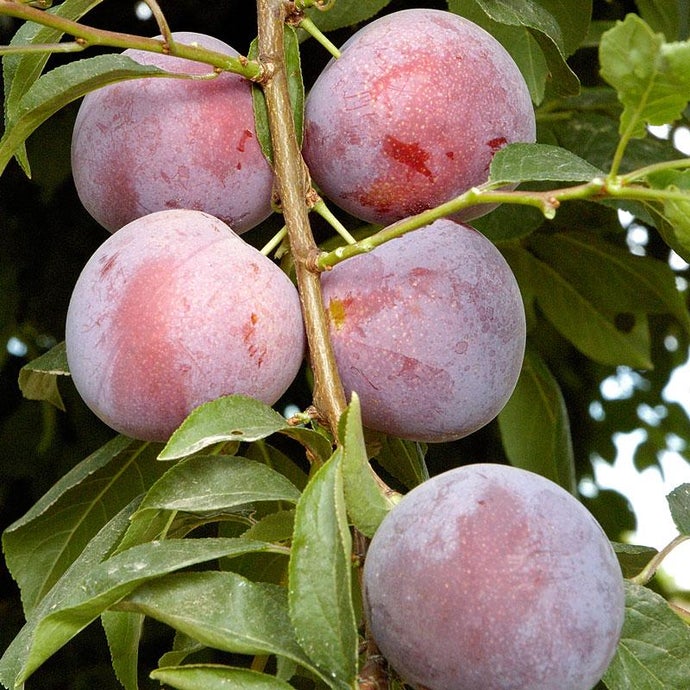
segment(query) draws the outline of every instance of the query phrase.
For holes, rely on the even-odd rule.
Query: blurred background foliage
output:
[[[64,338],[64,319],[71,290],[84,263],[108,234],[84,211],[76,195],[70,174],[69,151],[72,124],[78,104],[73,104],[45,123],[29,141],[28,150],[34,175],[29,181],[13,162],[0,180],[0,530],[25,513],[62,475],[113,435],[84,407],[67,379],[60,384],[67,411],[63,413],[47,404],[23,400],[16,382],[20,367]],[[615,457],[614,433],[643,428],[647,438],[636,451],[635,462],[639,470],[658,463],[659,454],[670,445],[689,459],[686,445],[688,418],[682,407],[664,400],[662,393],[674,368],[686,361],[689,344],[682,330],[669,316],[651,316],[654,370],[623,373],[632,384],[625,394],[609,399],[602,394],[602,381],[621,374],[616,368],[599,365],[584,357],[542,319],[538,336],[540,353],[561,385],[569,414],[579,480],[592,477],[591,457],[598,456],[612,463]],[[244,54],[256,33],[255,8],[248,0],[177,0],[161,3],[172,29],[212,33]],[[28,682],[30,688],[117,688],[99,629],[94,628],[91,635],[80,635],[77,643],[66,647]],[[428,459],[432,473],[468,462],[504,459],[496,422],[464,441],[430,447]],[[138,19],[135,0],[103,3],[86,17],[90,24],[116,30],[151,35],[157,33],[154,21]],[[586,501],[613,540],[635,527],[635,518],[625,497],[610,491],[602,491]],[[631,243],[612,209],[574,206],[560,211],[556,221],[563,229],[607,228],[622,246]],[[18,590],[0,561],[0,651],[6,647],[23,622]],[[582,47],[569,61],[584,85],[595,86],[599,83],[595,45]],[[307,88],[329,57],[311,40],[303,45],[303,70]],[[595,19],[612,20],[639,9],[634,2],[595,0]],[[647,240],[633,249],[666,261],[670,253],[655,231],[649,231]],[[284,400],[305,407],[310,401],[304,381],[291,388]],[[275,219],[244,237],[260,247],[276,228]],[[386,12],[416,6],[447,8],[446,2],[392,1]],[[8,43],[19,23],[0,15],[0,44]],[[152,626],[145,641],[154,659],[159,650],[156,626]],[[346,40],[352,29],[335,31],[331,36],[336,46]],[[688,278],[688,270],[681,265],[677,273],[680,282]],[[668,142],[657,141],[658,155]],[[53,57],[53,64],[68,58]],[[316,222],[317,236],[324,229]]]

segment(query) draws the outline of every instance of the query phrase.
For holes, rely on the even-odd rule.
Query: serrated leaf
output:
[[[58,388],[57,377],[70,375],[67,363],[64,341],[55,346],[49,351],[25,365],[20,371],[18,381],[20,389],[25,398],[32,400],[48,401],[60,410],[66,411]]]
[[[248,669],[216,665],[191,665],[163,668],[158,668],[151,673],[151,678],[178,690],[293,690],[292,686],[276,677]]]
[[[106,610],[148,580],[206,561],[273,549],[270,544],[240,539],[209,538],[205,539],[181,539],[152,542],[135,546],[110,558],[94,567],[91,572],[69,582],[71,593],[36,622],[28,644],[22,655],[22,669],[18,679],[22,683],[43,663],[67,642]],[[67,584],[63,581],[60,586],[67,588]]]
[[[596,177],[605,175],[602,171],[568,150],[557,146],[542,144],[513,143],[496,152],[492,160],[490,170],[490,181],[517,183],[528,181],[544,181],[577,182],[589,181]]]
[[[599,53],[602,77],[615,88],[624,107],[620,120],[619,132],[622,136],[641,138],[646,135],[646,125],[660,125],[675,121],[680,117],[690,99],[690,42],[665,43],[663,35],[657,34],[636,14],[628,14],[624,20],[619,22],[602,36]]]
[[[604,676],[603,681],[610,690],[666,690],[686,687],[690,676],[690,629],[669,607],[665,599],[658,594],[644,587],[626,581],[626,616],[616,655]]]
[[[145,77],[180,77],[180,75],[172,75],[154,66],[140,64],[125,55],[108,54],[85,59],[59,66],[39,77],[23,95],[6,126],[5,131],[0,142],[0,175],[7,164],[35,129],[61,108],[84,95],[90,91],[121,80]]]
[[[8,568],[20,586],[24,608],[27,616],[61,576],[102,526],[136,496],[144,492],[162,473],[165,467],[154,459],[159,447],[119,436],[85,459],[63,477],[19,520],[7,528],[3,536],[3,547]]]
[[[216,443],[231,441],[240,441],[249,442],[258,440],[289,427],[285,418],[268,405],[247,396],[234,395],[222,397],[197,407],[173,434],[159,456],[159,460],[174,460],[190,455]]]
[[[202,572],[169,575],[143,585],[119,603],[118,608],[139,612],[163,622],[210,647],[232,653],[255,655],[273,654],[286,657],[321,675],[305,655],[295,639],[287,611],[286,591],[284,587],[268,583],[253,582],[233,572]]]
[[[352,599],[351,538],[347,523],[341,466],[342,453],[339,449],[328,462],[315,473],[302,495],[296,511],[292,550],[289,567],[289,612],[299,643],[313,662],[329,675],[328,684],[335,690],[348,690],[352,687],[357,669],[357,631]]]
[[[406,487],[410,489],[429,479],[429,473],[425,460],[427,444],[405,440],[383,434],[376,434],[378,448],[375,455],[376,460],[389,474],[397,479]]]
[[[301,70],[301,58],[297,33],[291,25],[284,25],[284,43],[285,65],[288,90],[292,111],[294,127],[298,142],[301,146],[303,136],[304,108],[305,93]],[[263,89],[260,85],[252,84],[252,93],[254,112],[255,126],[257,137],[263,153],[269,163],[273,165],[273,149],[270,132],[268,111]],[[258,58],[258,42],[255,38],[250,45],[248,56],[250,60]]]
[[[338,0],[325,10],[314,8],[307,10],[306,14],[322,31],[326,32],[360,23],[373,17],[391,2],[391,0],[368,0],[364,3],[360,0]]]
[[[498,416],[498,421],[504,448],[512,465],[535,472],[552,480],[573,494],[576,488],[574,458],[568,413],[559,385],[535,350],[528,347],[516,387],[510,399]]]
[[[690,535],[690,483],[685,483],[673,489],[667,496],[667,499],[673,520],[680,533],[684,535]]]
[[[104,611],[101,615],[101,622],[105,632],[111,656],[111,663],[117,678],[126,690],[138,690],[138,674],[139,648],[143,628],[144,618],[141,614],[112,611]]]
[[[347,512],[356,528],[366,536],[372,537],[381,522],[393,506],[383,484],[377,480],[369,463],[361,417],[361,405],[357,394],[353,392],[351,402],[341,417],[339,424],[339,432],[342,450],[342,470],[344,491]]]
[[[115,547],[127,528],[129,518],[137,507],[138,500],[134,500],[117,514],[99,530],[46,595],[29,613],[25,624],[5,651],[0,661],[0,682],[7,688],[14,688],[21,673],[23,665],[31,645],[33,634],[38,623],[72,594],[75,582],[81,581],[91,573]]]
[[[649,562],[659,551],[651,547],[635,545],[617,542],[612,542],[612,546],[617,557],[624,577],[629,578],[633,577],[639,574]]]
[[[558,271],[559,266],[548,264],[530,253],[520,249],[518,257],[522,279],[528,283],[520,286],[535,297],[543,313],[559,332],[586,356],[600,363],[614,365],[625,364],[637,368],[651,368],[650,343],[646,317],[639,314],[631,317],[631,325],[625,321],[619,325],[616,321],[616,315],[603,308],[589,294],[581,292],[577,283],[573,283]]]
[[[195,456],[181,461],[168,470],[148,491],[140,506],[140,511],[153,509],[195,512],[222,511],[252,502],[269,501],[284,501],[296,504],[300,495],[299,490],[281,474],[261,463],[235,456]]]

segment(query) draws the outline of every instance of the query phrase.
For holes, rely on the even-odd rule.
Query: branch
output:
[[[75,37],[77,48],[73,42],[68,51],[83,50],[90,46],[98,45],[124,49],[136,49],[159,53],[163,53],[207,64],[221,70],[237,73],[253,81],[258,81],[264,77],[261,65],[244,57],[233,57],[223,53],[194,45],[188,45],[176,42],[172,46],[165,40],[106,30],[84,25],[80,23],[13,0],[0,0],[0,16],[6,15],[45,26],[64,34]],[[60,44],[29,44],[22,46],[0,47],[0,55],[6,52],[36,52],[37,47],[45,52],[67,52]]]
[[[286,8],[283,0],[257,0],[259,60],[267,75],[262,84],[267,104],[270,133],[273,147],[277,189],[279,195],[291,249],[295,264],[311,364],[314,375],[314,405],[335,433],[340,416],[346,407],[345,396],[337,369],[328,331],[328,324],[323,307],[320,275],[314,264],[320,252],[311,233],[307,200],[311,190],[309,173],[303,160],[295,132],[284,58],[284,23]]]

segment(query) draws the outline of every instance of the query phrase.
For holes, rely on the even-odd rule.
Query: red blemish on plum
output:
[[[256,344],[256,325],[259,320],[258,315],[252,311],[249,322],[242,327],[243,342],[247,345],[247,351],[251,359],[256,359],[257,367],[261,368],[266,352],[266,345]]]
[[[433,175],[426,164],[429,159],[430,155],[427,151],[420,147],[418,143],[405,143],[394,137],[388,135],[384,138],[383,145],[383,153],[393,159],[409,167],[428,178],[433,180]]]
[[[452,151],[446,151],[446,153],[445,154],[448,159],[453,160],[454,160],[454,152]]]
[[[245,147],[247,140],[253,138],[252,132],[246,128],[242,133],[240,140],[237,146],[237,150],[240,152],[245,152]]]
[[[496,137],[492,139],[487,142],[487,146],[491,149],[492,153],[494,154],[499,150],[504,147],[507,143],[507,139],[501,135],[500,137]]]
[[[117,260],[118,252],[108,257],[102,257],[101,261],[102,265],[100,269],[100,277],[102,278],[106,276],[113,268]]]

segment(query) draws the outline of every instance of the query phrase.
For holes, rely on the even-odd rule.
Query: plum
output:
[[[78,111],[72,138],[72,167],[75,186],[85,209],[111,233],[134,219],[155,211],[176,208],[186,208],[204,211],[223,220],[239,234],[253,228],[270,214],[273,173],[258,144],[254,123],[250,82],[238,75],[225,72],[212,79],[144,78],[121,82],[101,88],[86,95]],[[208,65],[166,55],[128,49],[123,54],[142,64],[155,65],[171,72],[206,75],[213,71]],[[179,42],[194,43],[235,57],[239,53],[214,37],[188,32],[177,32],[172,35]]]
[[[395,12],[375,20],[357,32],[342,47],[341,58],[331,60],[315,82],[306,100],[304,156],[316,183],[325,195],[349,213],[368,222],[386,224],[438,205],[487,180],[490,162],[495,152],[509,143],[535,141],[535,118],[527,85],[514,61],[498,41],[474,23],[450,12],[428,9],[411,9]],[[459,221],[487,213],[490,207],[478,205],[456,216]]]
[[[67,360],[77,390],[93,412],[118,432],[144,440],[164,441],[196,406],[225,394],[243,394],[273,404],[288,388],[300,368],[306,343],[297,289],[281,269],[229,229],[222,221],[202,212],[190,210],[160,211],[135,220],[111,236],[94,253],[79,276],[69,304],[66,323]]]
[[[388,514],[373,537],[365,560],[363,576],[365,610],[370,630],[383,655],[407,682],[434,690],[590,690],[603,675],[616,650],[624,618],[624,589],[621,571],[608,539],[595,519],[577,499],[552,481],[528,471],[498,464],[475,464],[457,468],[436,476],[412,490]]]
[[[457,439],[470,434],[494,418],[507,401],[517,382],[524,354],[526,331],[524,308],[515,276],[495,245],[471,227],[444,218],[377,247],[374,251],[347,259],[322,275],[323,297],[338,368],[347,393],[355,391],[361,399],[363,423],[370,428],[403,438],[433,442]]]

